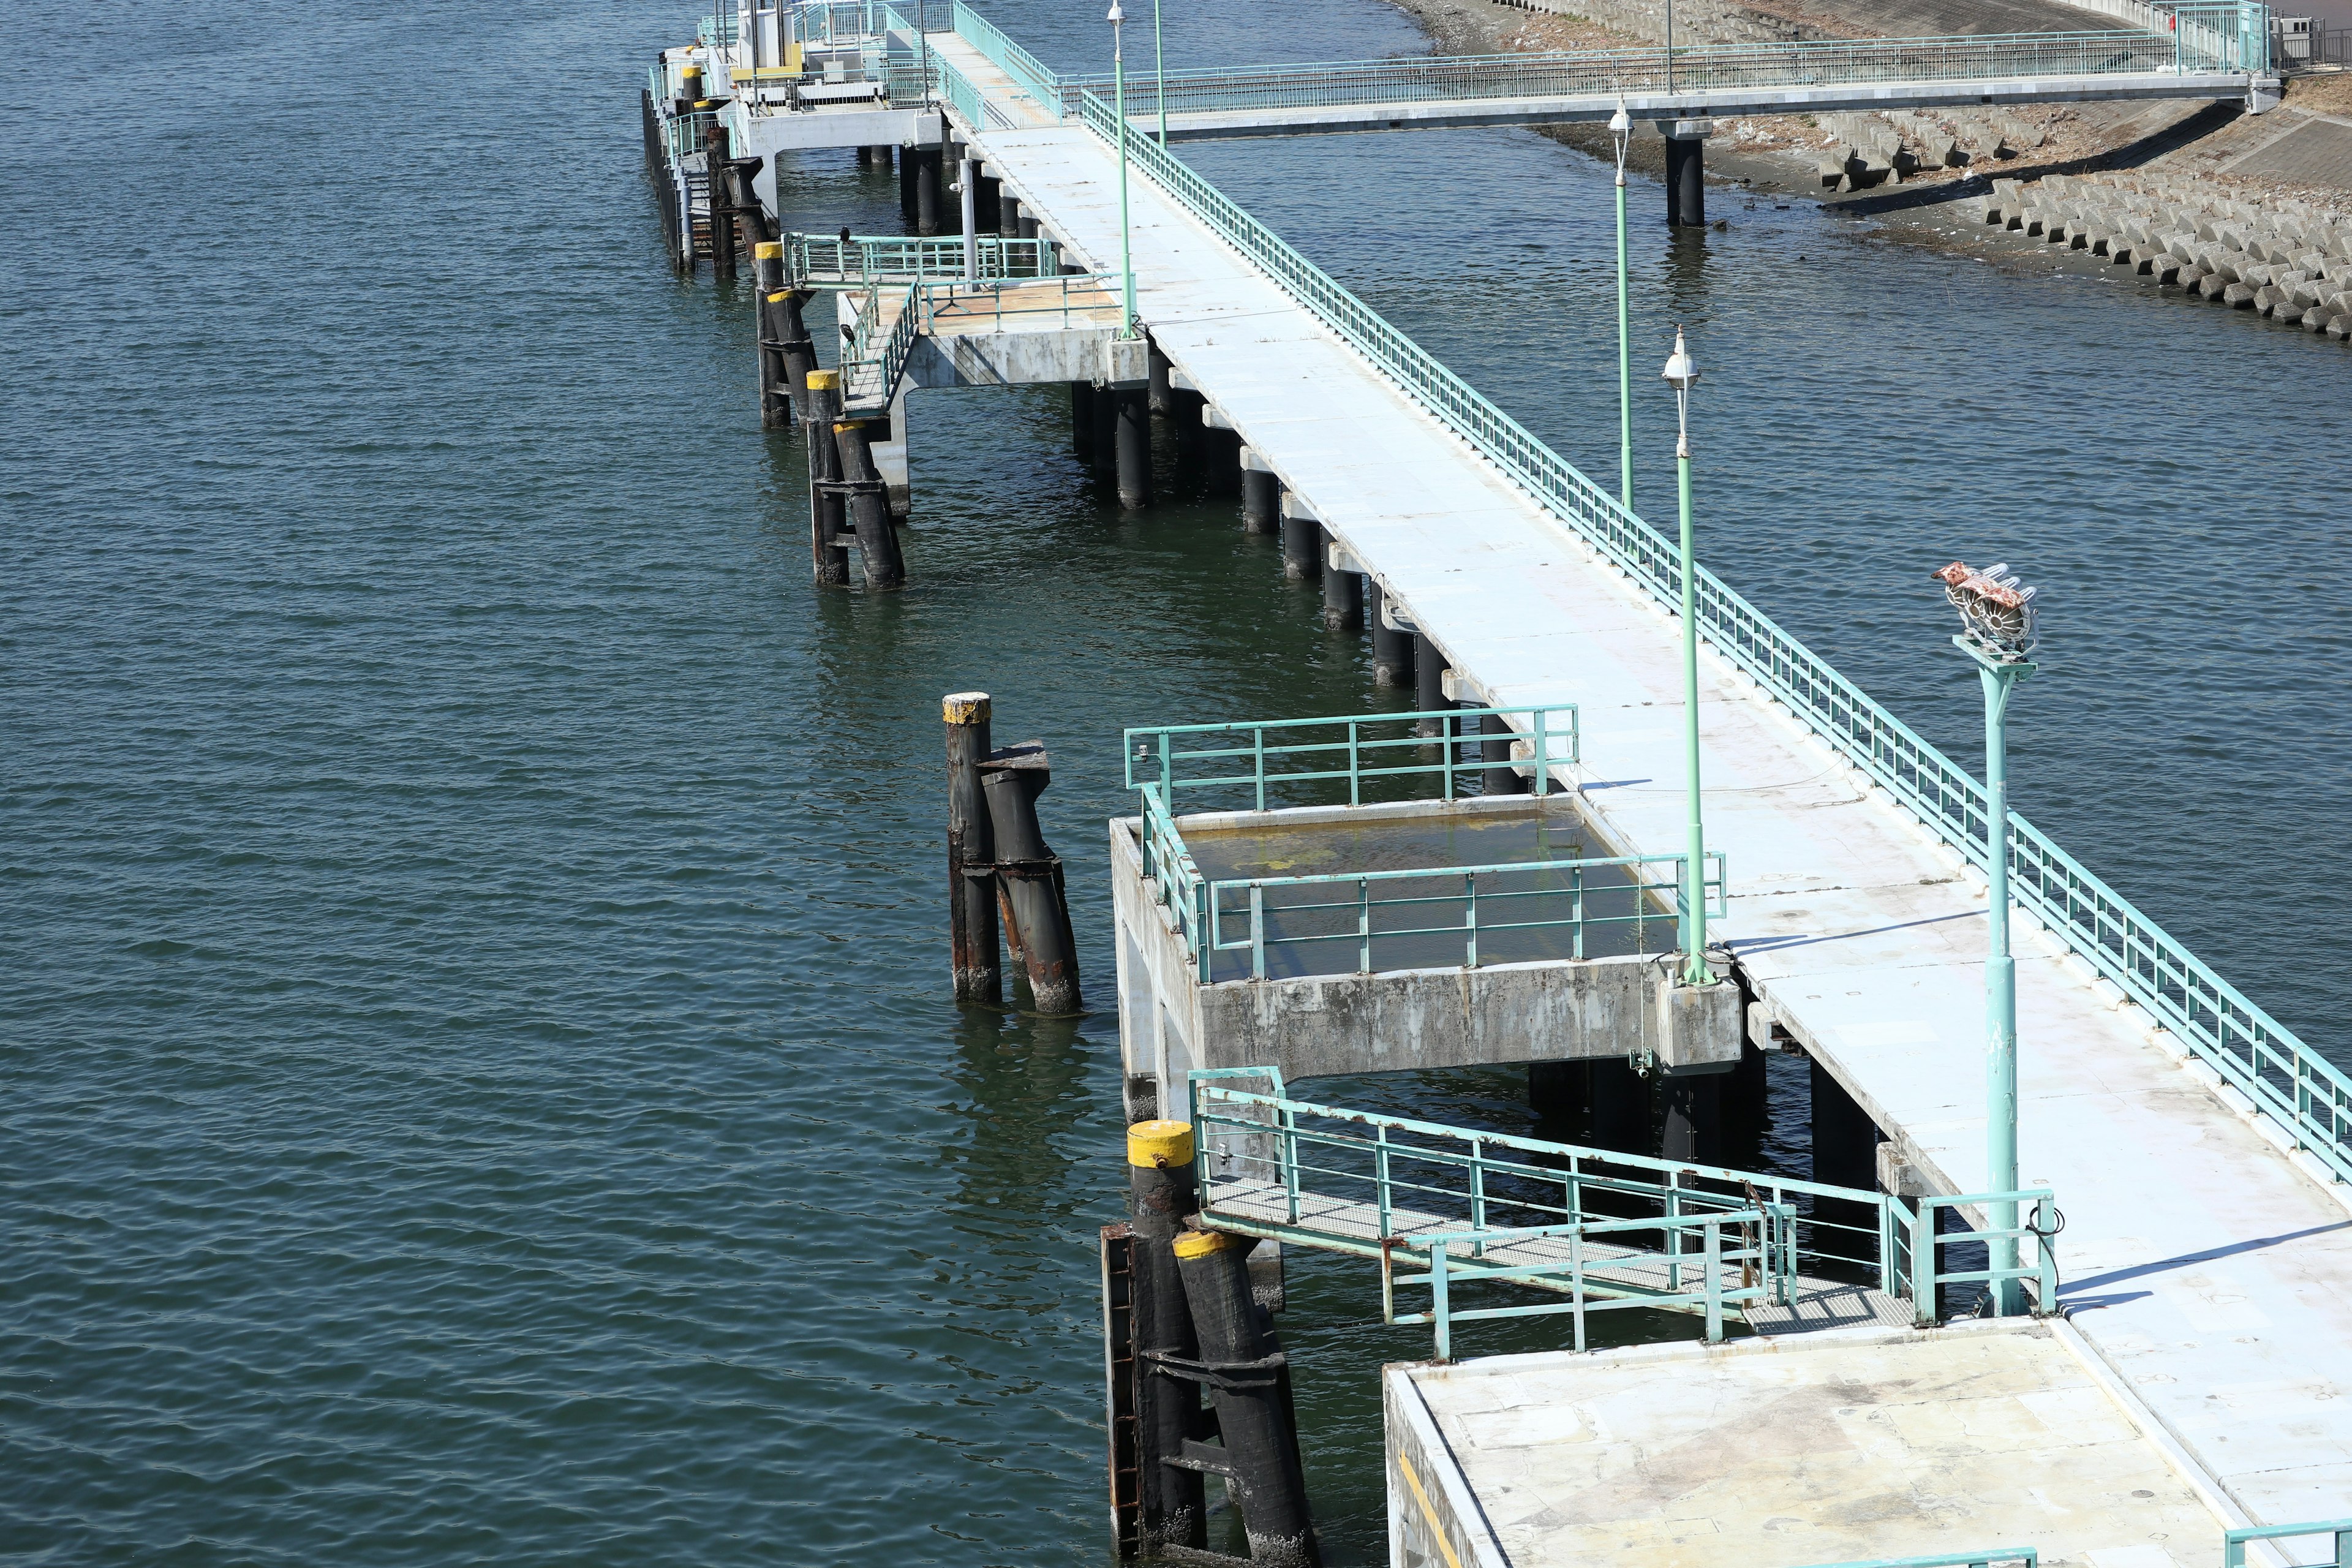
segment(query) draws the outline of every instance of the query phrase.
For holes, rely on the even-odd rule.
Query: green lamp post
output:
[[[1614,140],[1616,158],[1615,191],[1617,292],[1620,357],[1621,432],[1621,500],[1629,512],[1633,509],[1632,466],[1633,441],[1630,400],[1630,356],[1626,211],[1627,190],[1626,165],[1632,123],[1624,100],[1621,100],[1608,125]]]
[[[2036,643],[2034,589],[2020,583],[2001,563],[1977,572],[1956,561],[1934,574],[1967,628],[1952,641],[1977,663],[1985,703],[1987,848],[1989,949],[1985,973],[1986,1000],[1988,1193],[2013,1194],[2019,1188],[2018,1121],[2018,1044],[2015,967],[2011,952],[2006,735],[2006,711],[2013,689],[2039,668],[2028,658]],[[1988,1241],[1988,1267],[1994,1272],[2018,1268],[2018,1202],[2012,1196],[1988,1204],[1988,1228],[1996,1233]],[[1997,1278],[1990,1283],[1995,1316],[2014,1315],[2023,1306],[2021,1280]]]
[[[1675,391],[1678,414],[1677,478],[1680,522],[1680,563],[1685,710],[1687,816],[1683,980],[1689,984],[1710,984],[1714,978],[1706,963],[1705,856],[1700,772],[1696,588],[1691,494],[1691,456],[1687,423],[1688,395],[1701,375],[1687,352],[1683,331],[1678,324],[1674,349],[1661,375]]]
[[[1129,125],[1124,99],[1123,39],[1124,13],[1120,0],[1113,0],[1107,16],[1114,33],[1114,77],[1122,258],[1123,295],[1122,338],[1132,339],[1137,335],[1137,313],[1129,221],[1128,138]]]

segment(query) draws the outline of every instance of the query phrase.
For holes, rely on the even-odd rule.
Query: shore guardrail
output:
[[[2352,1568],[2352,1518],[2293,1524],[2234,1527],[2225,1531],[2223,1568],[2246,1568],[2248,1542],[2258,1541],[2278,1541],[2302,1537],[2328,1536],[2331,1555],[2298,1564],[2294,1568]]]
[[[2052,1240],[2061,1226],[2050,1188],[1906,1200],[1894,1194],[1356,1110],[1288,1097],[1278,1068],[1195,1068],[1187,1075],[1187,1111],[1201,1154],[1202,1221],[1212,1227],[1418,1267],[1431,1266],[1424,1233],[1461,1239],[1508,1231],[1626,1220],[1672,1221],[1764,1211],[1787,1216],[1759,1268],[1780,1279],[1860,1285],[1913,1301],[1916,1322],[1934,1322],[1940,1287],[2021,1280],[2038,1313],[2053,1310],[2061,1288]],[[1940,1210],[2014,1203],[2033,1220],[2012,1230],[1970,1229],[1937,1233]],[[1680,1240],[1667,1242],[1669,1271],[1646,1283],[1587,1269],[1586,1291],[1621,1294],[1683,1288]],[[1944,1249],[2016,1236],[2019,1263],[1999,1269],[1944,1263]],[[1785,1293],[1736,1299],[1785,1304]]]
[[[1156,782],[1171,803],[1182,792],[1247,790],[1252,811],[1269,810],[1269,791],[1297,805],[1324,804],[1345,780],[1346,805],[1360,805],[1384,787],[1375,781],[1439,779],[1447,800],[1456,796],[1460,776],[1481,772],[1492,764],[1475,755],[1486,718],[1499,719],[1515,731],[1512,765],[1528,769],[1531,790],[1539,796],[1563,787],[1551,770],[1580,761],[1579,709],[1571,703],[1545,706],[1468,707],[1284,720],[1129,728],[1124,733],[1127,789]],[[1442,739],[1417,732],[1422,721],[1445,721],[1454,731]],[[1455,748],[1465,743],[1474,754],[1465,760]],[[1309,785],[1333,785],[1329,791],[1304,791]],[[1443,748],[1434,761],[1425,754],[1433,747]],[[1384,732],[1406,725],[1402,736]]]
[[[2038,1551],[2030,1547],[1995,1548],[1906,1558],[1865,1560],[1852,1563],[1817,1565],[1817,1568],[2039,1568]]]
[[[2012,894],[2020,908],[2127,997],[2339,1181],[2352,1181],[2352,1078],[2325,1059],[2105,882],[2012,810],[2008,823]],[[1677,547],[1158,142],[1129,136],[1129,162],[1339,336],[1340,340],[1654,600],[1678,610],[1681,586]],[[1985,786],[1704,567],[1695,586],[1700,634],[1716,653],[1839,753],[1867,780],[1974,867],[1987,866]],[[1112,110],[1092,93],[1084,96],[1086,124],[1108,142],[1117,139]]]

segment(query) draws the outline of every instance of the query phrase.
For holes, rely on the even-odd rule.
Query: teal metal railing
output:
[[[704,47],[730,47],[736,43],[738,36],[738,22],[736,15],[731,9],[701,19],[698,28],[698,39]]]
[[[959,325],[984,321],[993,331],[1010,321],[1051,315],[1065,328],[1103,307],[1110,283],[1108,274],[1071,274],[1029,279],[913,282],[902,289],[869,281],[840,361],[845,403],[871,403],[891,397],[917,337],[938,329],[946,316],[955,315]],[[895,301],[895,314],[884,307]]]
[[[2274,1541],[2305,1537],[2329,1536],[2332,1554],[2299,1565],[2295,1568],[2352,1568],[2352,1518],[2295,1524],[2239,1527],[2225,1530],[2223,1568],[2246,1568],[2248,1542],[2258,1541]]]
[[[952,30],[1006,74],[1024,92],[1058,118],[1063,99],[1058,78],[963,0],[953,0]]]
[[[673,165],[688,155],[704,152],[704,133],[713,123],[723,123],[718,110],[698,110],[666,118],[664,124],[668,156]],[[728,132],[731,156],[733,135],[730,127]]]
[[[967,258],[963,236],[926,237],[819,236],[794,233],[783,236],[786,279],[794,284],[811,286],[906,285],[919,281],[945,281],[963,279]],[[1052,241],[978,236],[972,244],[981,279],[1051,278],[1058,275],[1058,256]]]
[[[2201,26],[2162,34],[2123,28],[2049,33],[1702,46],[1675,49],[1643,48],[1197,68],[1167,73],[1167,110],[1171,115],[1413,103],[1475,102],[1734,91],[1744,89],[1913,84],[1938,81],[2243,70],[2233,7],[2230,32]],[[1060,79],[1063,113],[1080,113],[1084,94],[1108,92],[1109,77],[1093,74]],[[1128,83],[1129,112],[1139,117],[1159,112],[1158,82],[1149,72]]]
[[[1818,1568],[2038,1568],[2038,1550],[2029,1547],[1986,1549],[1906,1558],[1866,1560],[1845,1563],[1822,1564]]]
[[[1916,1322],[1923,1327],[1935,1321],[1937,1286],[2015,1280],[2030,1285],[2038,1302],[2056,1300],[2058,1282],[2053,1242],[2061,1224],[2050,1189],[2025,1189],[2016,1193],[1933,1195],[1916,1199],[1916,1208],[1891,1200],[1885,1214],[1890,1226],[1908,1225],[1909,1241],[1901,1252],[1907,1263]],[[2017,1239],[2019,1264],[2002,1268],[1948,1268],[1940,1261],[1941,1247],[1982,1244],[2000,1237]],[[1985,1227],[1940,1232],[1937,1215],[1943,1211],[2014,1203],[2027,1217],[2015,1228]]]
[[[1352,947],[1357,973],[1376,973],[1385,953],[1395,968],[1445,962],[1442,943],[1458,940],[1462,964],[1478,968],[1496,939],[1518,932],[1556,932],[1566,941],[1560,958],[1588,957],[1588,933],[1616,927],[1633,927],[1637,950],[1667,909],[1679,926],[1685,860],[1683,857],[1538,857],[1517,861],[1210,879],[1202,874],[1176,817],[1179,796],[1217,794],[1244,809],[1262,812],[1276,803],[1365,805],[1370,797],[1410,798],[1415,785],[1436,784],[1446,800],[1458,796],[1463,775],[1486,771],[1484,722],[1492,718],[1511,728],[1514,770],[1524,768],[1542,794],[1557,785],[1553,772],[1578,760],[1577,711],[1565,706],[1462,709],[1129,730],[1125,737],[1127,784],[1139,792],[1144,875],[1175,920],[1202,984],[1221,979],[1218,954],[1247,954],[1249,977],[1262,980],[1291,949]],[[1710,856],[1703,894],[1713,915],[1726,912],[1726,868],[1720,854]],[[1416,733],[1423,720],[1444,724],[1451,732],[1432,737]]]
[[[2352,1181],[2352,1078],[2326,1061],[2121,895],[2013,811],[2008,822],[2013,896],[2021,907],[2158,1022],[2341,1180]],[[1677,547],[1150,137],[1128,138],[1130,162],[1531,499],[1591,544],[1602,559],[1665,605],[1680,605]],[[1987,865],[1984,787],[1717,577],[1701,568],[1695,588],[1702,637],[1718,652],[1970,864]],[[1108,142],[1115,138],[1116,118],[1097,96],[1084,95],[1086,124]]]
[[[1568,1228],[1625,1221],[1683,1224],[1707,1216],[1762,1226],[1731,1255],[1757,1270],[1725,1300],[1735,1308],[1788,1304],[1792,1291],[1857,1284],[1915,1300],[1918,1321],[1932,1321],[1939,1288],[2003,1278],[2024,1278],[2037,1310],[2048,1310],[2059,1297],[2049,1222],[2023,1229],[2033,1260],[2012,1272],[1942,1268],[1937,1247],[1981,1240],[1992,1232],[1961,1232],[1933,1238],[1937,1208],[2009,1200],[2048,1216],[2047,1191],[1934,1198],[1917,1205],[1879,1192],[1556,1142],[1341,1108],[1288,1097],[1278,1068],[1257,1067],[1189,1072],[1186,1108],[1201,1155],[1202,1224],[1228,1230],[1435,1271],[1431,1242],[1440,1236],[1464,1242],[1466,1263],[1497,1262],[1481,1243],[1506,1232],[1565,1236]],[[1666,1257],[1614,1268],[1585,1257],[1581,1289],[1677,1310],[1703,1310],[1704,1300],[1684,1298],[1688,1236],[1656,1232]],[[1563,1255],[1510,1258],[1513,1266],[1562,1265]],[[1538,1271],[1523,1280],[1557,1287],[1561,1277]]]
[[[1248,810],[1265,811],[1273,800],[1311,805],[1334,797],[1344,780],[1346,805],[1360,805],[1386,781],[1438,779],[1445,799],[1456,796],[1460,778],[1490,766],[1476,753],[1485,739],[1480,727],[1491,717],[1513,730],[1515,769],[1524,768],[1537,795],[1562,786],[1552,772],[1580,761],[1579,710],[1571,703],[1548,706],[1464,708],[1288,720],[1133,728],[1125,731],[1127,788],[1157,783],[1169,802],[1189,792],[1249,793]],[[1444,723],[1453,732],[1447,741],[1417,733],[1423,720]],[[1302,785],[1329,787],[1301,796]]]
[[[1399,1274],[1394,1267],[1402,1247],[1383,1251],[1383,1321],[1396,1325],[1433,1325],[1435,1360],[1450,1361],[1453,1322],[1571,1313],[1575,1351],[1587,1349],[1587,1315],[1612,1309],[1687,1310],[1704,1313],[1707,1342],[1721,1342],[1726,1315],[1753,1304],[1785,1301],[1786,1282],[1761,1267],[1776,1256],[1776,1237],[1790,1226],[1787,1213],[1763,1207],[1663,1218],[1623,1219],[1508,1229],[1477,1228],[1415,1236],[1411,1251],[1425,1259],[1423,1272]],[[1568,1294],[1566,1302],[1465,1309],[1452,1304],[1456,1283],[1514,1283]],[[1397,1285],[1428,1287],[1433,1303],[1426,1313],[1396,1311],[1394,1291]],[[1648,1289],[1627,1283],[1643,1274],[1675,1277],[1671,1286]],[[1537,1252],[1547,1254],[1529,1263],[1514,1259]]]

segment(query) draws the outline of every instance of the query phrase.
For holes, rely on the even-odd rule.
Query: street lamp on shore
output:
[[[2006,767],[2006,710],[2013,689],[2039,668],[2029,658],[2037,642],[2034,588],[2023,584],[2000,563],[1975,572],[1958,560],[1934,574],[1966,629],[1952,641],[1977,663],[1985,703],[1987,847],[1989,951],[1986,965],[1988,1193],[2014,1194],[2019,1189],[2017,1016],[2014,961],[2010,952],[2009,825]],[[1993,1272],[2018,1268],[2018,1202],[2012,1196],[1988,1203],[1988,1267]],[[2022,1306],[2020,1279],[1996,1278],[1990,1282],[1994,1315],[2014,1315]]]
[[[1688,395],[1701,376],[1686,348],[1683,331],[1678,324],[1674,349],[1661,375],[1676,392],[1678,416],[1677,475],[1680,525],[1680,562],[1685,738],[1687,825],[1684,931],[1684,982],[1690,984],[1709,984],[1714,977],[1706,963],[1705,857],[1700,775],[1696,616],[1691,493],[1691,457],[1687,422]]]
[[[1113,26],[1115,104],[1117,125],[1123,288],[1122,339],[1137,337],[1137,315],[1129,220],[1128,152],[1129,122],[1124,102],[1123,26],[1125,16],[1120,0],[1113,0],[1106,18]]]
[[[1626,166],[1632,121],[1622,98],[1607,125],[1614,140],[1616,159],[1615,189],[1617,298],[1620,346],[1621,440],[1621,501],[1630,513],[1633,507],[1632,468],[1633,441],[1630,400],[1630,356],[1626,209],[1627,193]]]

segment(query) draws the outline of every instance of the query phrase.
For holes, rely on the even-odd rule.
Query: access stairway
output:
[[[1433,1326],[1439,1360],[1449,1359],[1454,1321],[1565,1313],[1573,1317],[1575,1348],[1584,1350],[1588,1313],[1645,1307],[1704,1316],[1708,1341],[1720,1341],[1727,1318],[1765,1335],[1870,1325],[1933,1324],[1939,1287],[2015,1279],[2033,1312],[2056,1302],[2055,1211],[2047,1189],[1906,1200],[1885,1194],[1379,1115],[1287,1098],[1276,1068],[1204,1069],[1190,1074],[1191,1115],[1200,1151],[1202,1226],[1380,1261],[1385,1321]],[[1508,1283],[1567,1300],[1460,1308],[1451,1294],[1465,1285]],[[2024,1219],[2013,1228],[1977,1227],[1938,1234],[1937,1210],[1952,1206],[1997,1212],[2013,1203]],[[2012,1240],[2021,1263],[1980,1268],[1945,1267],[1944,1247]],[[1429,1311],[1399,1313],[1396,1287],[1427,1287]],[[1236,1080],[1265,1083],[1268,1092],[1234,1087]]]

